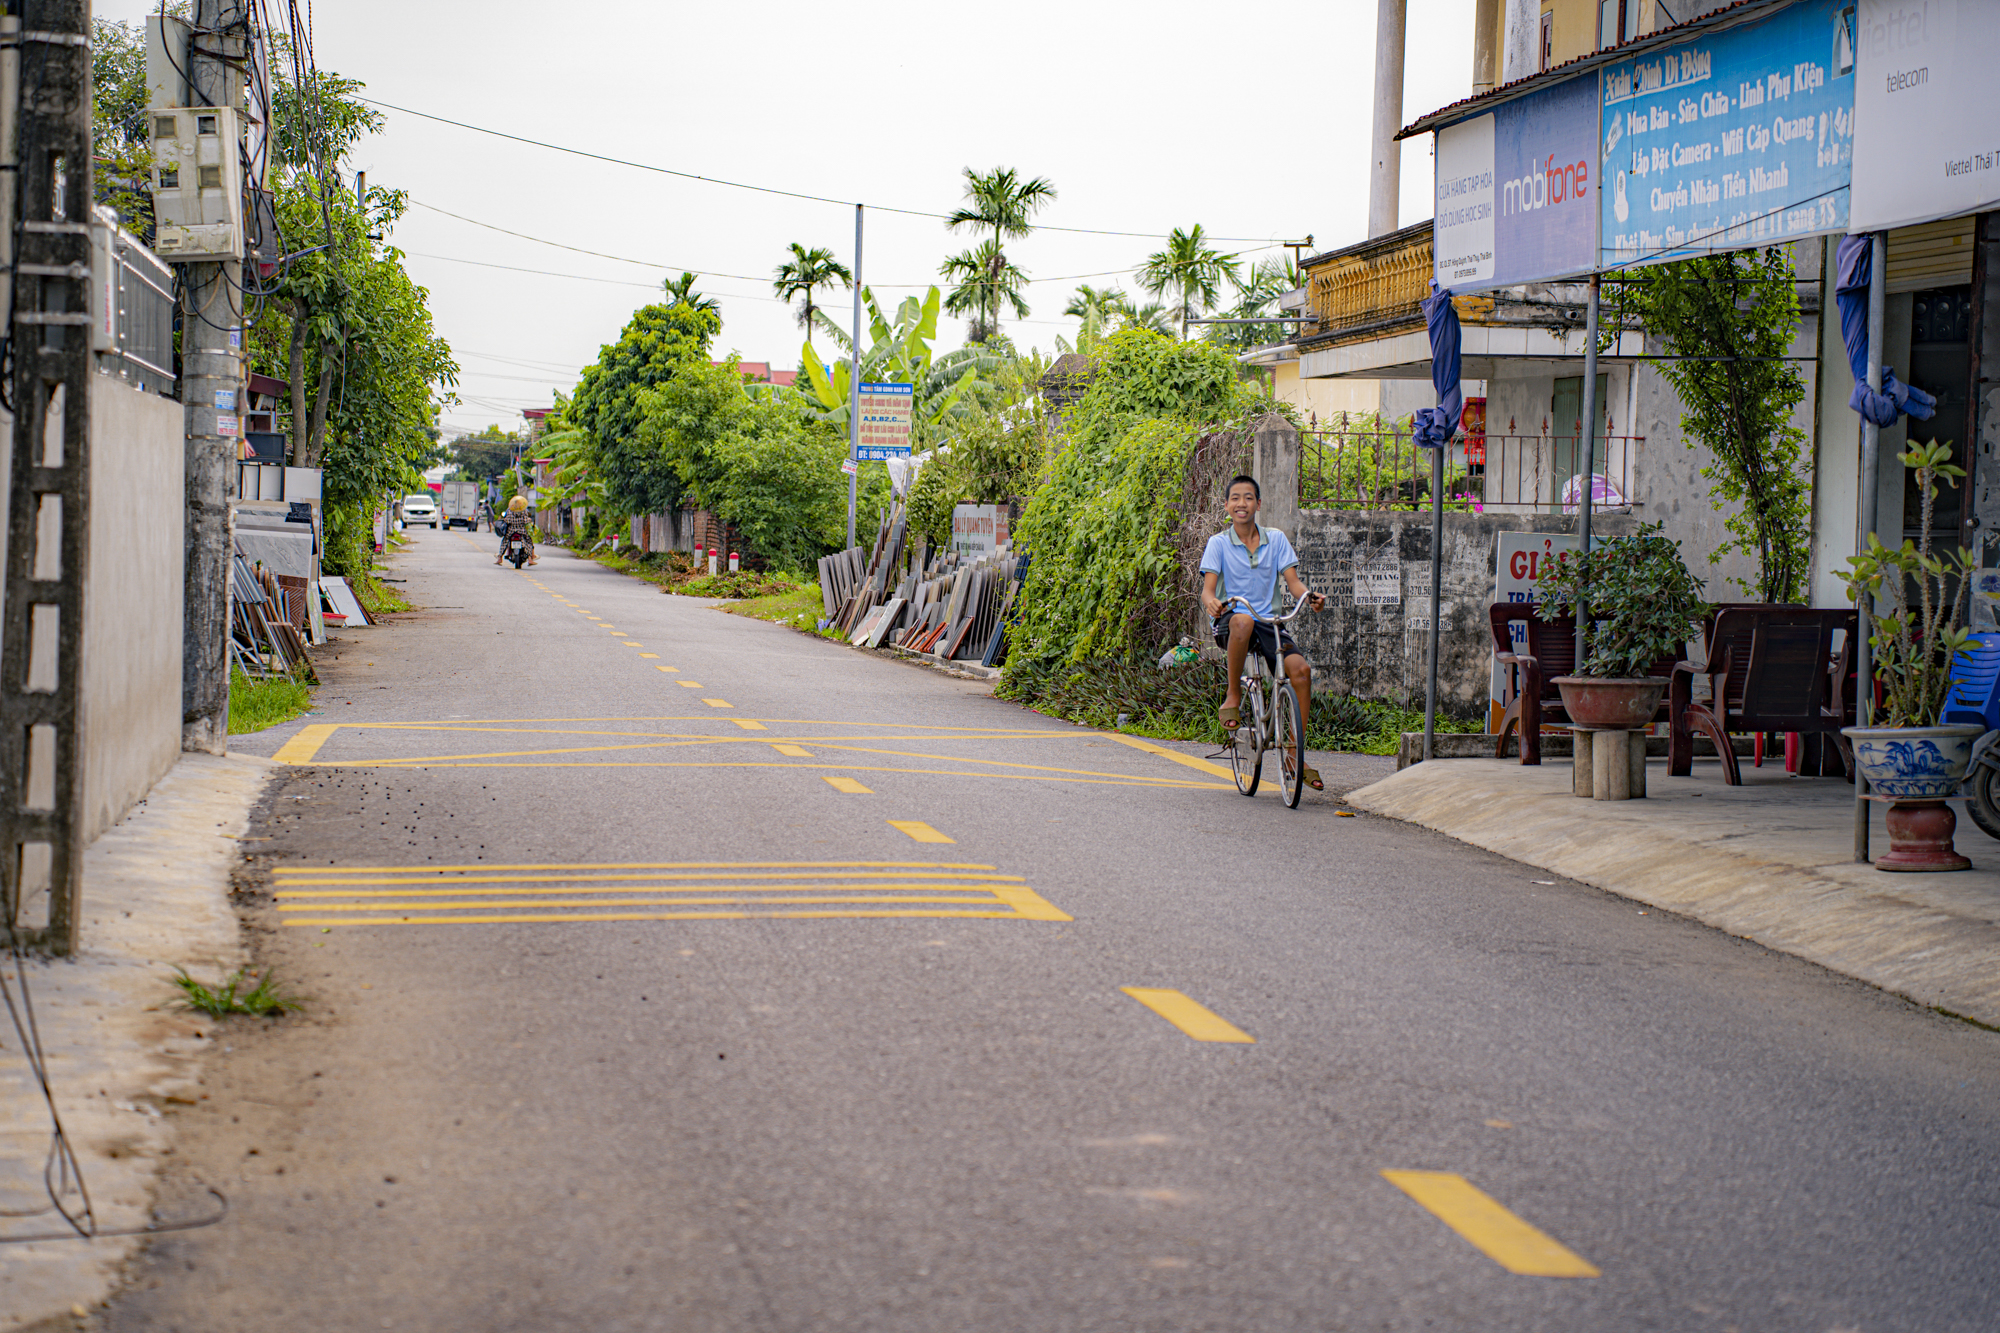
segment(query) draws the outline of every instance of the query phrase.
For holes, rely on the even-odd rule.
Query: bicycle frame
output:
[[[1303,598],[1284,616],[1269,619],[1256,616],[1242,596],[1230,596],[1224,600],[1225,607],[1238,606],[1253,619],[1252,641],[1246,653],[1240,684],[1242,699],[1250,713],[1228,738],[1239,790],[1252,796],[1258,784],[1264,750],[1279,748],[1278,716],[1291,686],[1283,668],[1282,633],[1311,603]],[[1303,784],[1304,738],[1301,733],[1292,737],[1298,752],[1289,758],[1294,772],[1288,785],[1287,803],[1296,808]],[[1264,660],[1254,637],[1265,625],[1271,627],[1278,662],[1266,681]],[[1240,753],[1246,742],[1251,750],[1246,760]],[[1292,713],[1295,728],[1301,713]],[[1288,757],[1280,755],[1281,766]]]

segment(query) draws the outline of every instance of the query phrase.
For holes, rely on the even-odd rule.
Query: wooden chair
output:
[[[1543,723],[1568,719],[1559,690],[1551,681],[1574,672],[1575,658],[1575,623],[1574,616],[1543,617],[1535,603],[1499,603],[1489,608],[1496,660],[1501,667],[1503,713],[1496,745],[1496,758],[1504,758],[1511,733],[1519,726],[1521,763],[1529,766],[1541,763],[1539,740]],[[1650,668],[1647,675],[1667,677],[1671,684],[1654,721],[1670,721],[1684,710],[1692,679],[1675,673],[1676,661],[1667,658]],[[1526,652],[1519,651],[1512,639],[1511,625],[1524,625]],[[1673,730],[1675,747],[1680,744],[1678,728]],[[1675,748],[1671,757],[1678,763],[1680,755]],[[1690,765],[1692,739],[1687,739]]]
[[[1855,692],[1853,649],[1857,620],[1854,610],[1766,604],[1742,604],[1720,607],[1707,633],[1705,663],[1682,663],[1675,671],[1676,682],[1687,681],[1686,703],[1674,711],[1673,776],[1691,774],[1692,736],[1699,730],[1715,743],[1728,785],[1742,784],[1730,734],[1788,733],[1831,738],[1848,776],[1852,777],[1852,752],[1839,729],[1853,724]],[[1692,680],[1697,674],[1709,678],[1711,698],[1705,703],[1692,703]],[[1842,644],[1834,648],[1835,631],[1845,631]]]

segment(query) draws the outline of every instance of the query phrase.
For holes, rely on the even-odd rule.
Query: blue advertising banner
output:
[[[1488,288],[1574,276],[1592,270],[1597,249],[1595,197],[1599,191],[1596,146],[1599,121],[1597,78],[1586,75],[1495,107],[1494,111],[1437,131],[1434,242],[1435,276],[1440,286],[1461,294]]]
[[[1602,107],[1601,268],[1768,244],[1847,229],[1853,152],[1855,40],[1853,0],[1803,0],[1764,19],[1709,33],[1604,68]]]

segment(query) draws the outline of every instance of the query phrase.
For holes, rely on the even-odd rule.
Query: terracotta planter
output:
[[[1877,869],[1898,872],[1930,872],[1968,869],[1972,863],[1954,849],[1956,814],[1942,798],[1956,793],[1969,764],[1973,745],[1986,730],[1981,724],[1953,724],[1919,728],[1853,727],[1842,730],[1852,743],[1857,767],[1875,792],[1894,798],[1884,815],[1891,848],[1874,859]]]
[[[1554,678],[1553,682],[1559,689],[1569,720],[1576,725],[1609,730],[1639,730],[1651,724],[1669,682],[1663,678],[1605,678],[1570,676]]]

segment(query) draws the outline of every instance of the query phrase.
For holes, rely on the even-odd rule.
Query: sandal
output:
[[[1324,791],[1324,784],[1316,769],[1308,766],[1303,769],[1302,778],[1306,785],[1317,791]]]
[[[1218,711],[1219,720],[1225,731],[1235,731],[1241,724],[1241,708],[1236,706],[1221,706]]]

